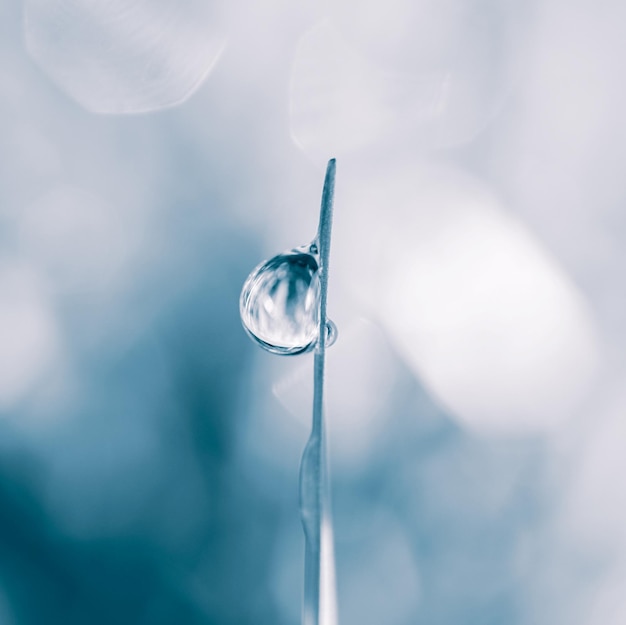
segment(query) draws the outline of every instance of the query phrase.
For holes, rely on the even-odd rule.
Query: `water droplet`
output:
[[[319,297],[320,291],[318,258],[309,252],[309,248],[299,248],[276,256],[260,265],[250,274],[243,287],[240,300],[240,312],[243,325],[252,338],[267,350],[277,354],[290,355],[301,353],[311,349],[315,346],[318,336]]]
[[[332,346],[336,342],[338,334],[338,330],[336,324],[331,320],[327,318],[326,327],[325,346],[328,347]]]

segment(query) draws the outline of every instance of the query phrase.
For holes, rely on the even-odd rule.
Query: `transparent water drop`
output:
[[[295,249],[278,255],[263,263],[253,270],[243,287],[240,299],[240,312],[243,325],[250,336],[262,347],[273,353],[285,355],[293,355],[305,352],[314,348],[318,340],[320,287],[319,272],[319,260],[315,243],[309,246]],[[334,323],[328,320],[326,326],[325,340],[327,346],[333,345],[337,336],[337,329]]]
[[[332,346],[336,342],[338,334],[338,330],[336,325],[331,319],[327,319],[326,325],[325,346],[328,347]]]

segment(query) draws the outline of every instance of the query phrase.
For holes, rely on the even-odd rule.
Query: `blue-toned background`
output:
[[[333,2],[149,0],[4,0],[0,10],[0,625],[169,624],[292,625],[300,621],[303,545],[297,506],[297,464],[310,427],[311,358],[266,355],[246,337],[239,320],[238,297],[247,273],[265,257],[311,240],[315,231],[325,164],[333,155],[339,163],[328,311],[339,327],[339,342],[328,351],[327,407],[332,470],[339,620],[344,625],[622,625],[626,620],[626,376],[624,323],[626,107],[623,4],[619,2],[456,0],[337,0]]]

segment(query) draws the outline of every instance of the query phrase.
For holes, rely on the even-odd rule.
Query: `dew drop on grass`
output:
[[[250,336],[260,345],[271,352],[284,355],[293,355],[308,351],[315,347],[318,337],[320,287],[318,258],[313,245],[308,247],[295,249],[278,255],[263,263],[250,274],[243,287],[240,300],[240,312],[243,325]],[[326,346],[332,345],[336,341],[337,331],[335,324],[328,320],[326,327]]]
[[[332,346],[337,340],[338,332],[336,325],[331,319],[327,319],[326,327],[325,346],[328,347]]]
[[[337,336],[337,328],[326,316],[327,277],[335,177],[335,158],[328,162],[323,190],[318,235],[310,245],[285,252],[274,257],[255,268],[244,283],[240,298],[240,313],[243,326],[254,341],[270,352],[286,355],[302,353],[315,348],[313,414],[311,434],[303,455],[300,474],[300,511],[305,534],[305,578],[303,604],[303,622],[309,625],[336,625],[336,608],[335,571],[332,540],[332,524],[329,507],[329,488],[326,470],[326,452],[324,439],[323,388],[325,353],[323,347],[333,345]]]

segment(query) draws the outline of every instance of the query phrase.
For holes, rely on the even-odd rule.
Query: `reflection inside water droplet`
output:
[[[308,351],[316,345],[318,337],[320,287],[318,258],[315,253],[316,247],[310,246],[293,250],[276,256],[257,267],[250,275],[243,286],[240,301],[240,312],[243,325],[251,337],[267,350],[277,354],[292,355]],[[332,345],[336,341],[337,331],[335,324],[328,320],[326,331],[326,346]]]
[[[244,326],[251,336],[269,351],[282,354],[296,354],[307,350],[315,343],[317,336],[319,288],[318,260],[313,254],[298,250],[275,256],[254,270],[244,285],[240,301],[240,311]]]

